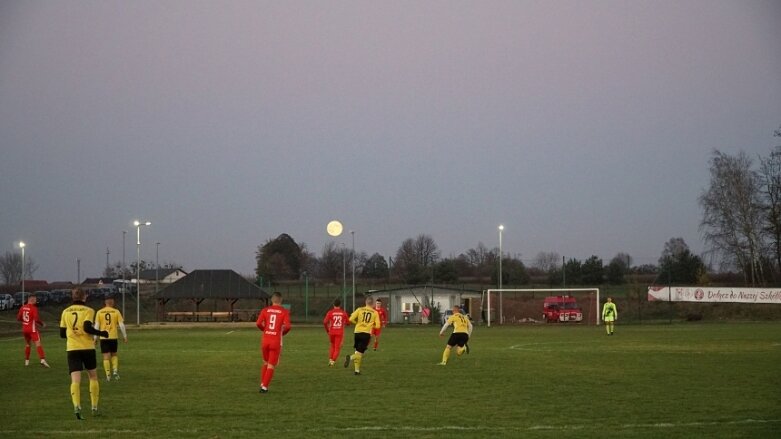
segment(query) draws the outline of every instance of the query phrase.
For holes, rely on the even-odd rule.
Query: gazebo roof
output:
[[[182,278],[164,288],[154,295],[154,299],[259,299],[264,300],[270,297],[268,293],[239,274],[232,270],[226,269],[216,270],[194,270]]]

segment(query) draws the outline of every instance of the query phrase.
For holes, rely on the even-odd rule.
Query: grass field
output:
[[[210,328],[129,328],[130,343],[120,345],[121,381],[101,384],[101,417],[78,421],[72,416],[64,343],[54,331],[45,333],[44,344],[52,369],[23,366],[23,342],[20,336],[0,338],[0,358],[3,418],[0,437],[116,437],[139,438],[199,437],[208,438],[257,437],[538,437],[701,438],[776,437],[781,426],[781,324],[773,323],[655,325],[618,327],[615,337],[606,337],[602,327],[570,326],[475,328],[470,355],[452,359],[448,367],[437,366],[444,344],[435,327],[387,327],[379,351],[366,354],[362,376],[353,376],[351,369],[327,368],[327,338],[320,327],[295,327],[285,339],[285,349],[269,394],[258,394],[259,331],[250,326],[215,325]],[[88,408],[87,384],[82,383],[82,402]]]

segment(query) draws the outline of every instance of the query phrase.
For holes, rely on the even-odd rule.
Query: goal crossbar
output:
[[[554,288],[550,289],[486,289],[487,299],[487,326],[491,327],[491,293],[514,292],[583,292],[592,291],[596,292],[596,303],[595,305],[596,325],[600,325],[600,312],[599,308],[600,300],[600,292],[599,288]],[[500,317],[500,325],[501,323],[501,315]]]

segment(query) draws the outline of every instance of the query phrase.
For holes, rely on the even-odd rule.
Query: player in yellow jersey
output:
[[[609,336],[614,334],[614,329],[615,321],[617,321],[618,316],[617,312],[617,308],[611,297],[608,297],[606,302],[603,306],[602,315],[602,319],[605,324],[607,335]]]
[[[100,345],[103,358],[103,365],[106,376],[106,382],[112,379],[119,380],[118,367],[119,361],[117,353],[118,351],[118,340],[120,330],[125,343],[128,341],[126,330],[121,312],[115,308],[113,295],[105,298],[105,307],[99,310],[96,315],[94,327],[99,330],[105,330],[109,334],[108,338],[100,338]]]
[[[80,386],[82,374],[82,370],[87,369],[89,380],[89,389],[93,415],[99,415],[98,409],[99,395],[99,384],[96,369],[97,364],[93,335],[108,337],[108,332],[96,330],[93,324],[95,311],[85,304],[86,295],[82,289],[73,289],[72,294],[73,303],[62,312],[60,323],[60,336],[67,339],[66,347],[69,370],[71,377],[70,391],[76,419],[83,420],[81,413],[81,401]]]
[[[354,345],[355,351],[354,355],[346,356],[344,367],[348,367],[351,359],[354,364],[354,375],[361,375],[360,369],[363,355],[367,348],[371,340],[372,330],[380,328],[381,324],[379,314],[373,307],[373,301],[371,296],[367,295],[365,299],[365,306],[356,309],[351,315],[349,321],[355,325],[354,332]]]
[[[453,306],[453,315],[450,316],[440,330],[439,336],[443,337],[444,333],[450,325],[453,325],[454,330],[449,339],[442,355],[442,360],[439,365],[445,366],[450,356],[451,350],[454,346],[458,346],[457,351],[458,356],[462,355],[465,351],[468,353],[468,348],[466,345],[472,332],[473,326],[468,316],[462,314],[459,305]]]

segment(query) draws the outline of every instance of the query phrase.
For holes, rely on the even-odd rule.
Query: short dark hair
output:
[[[277,292],[272,293],[271,297],[272,299],[277,298],[282,298],[282,294],[281,293],[277,291]]]
[[[72,290],[72,300],[75,301],[85,301],[86,297],[85,291],[80,288],[76,288]]]
[[[341,306],[341,299],[337,298],[336,298],[333,303],[333,306]]]

